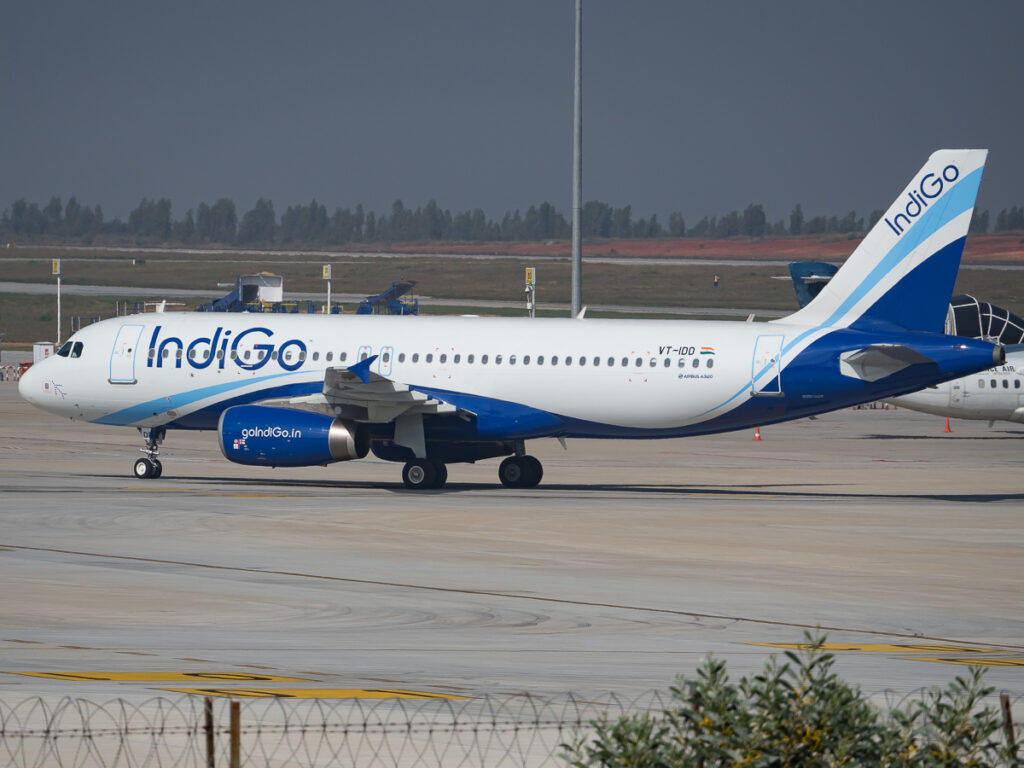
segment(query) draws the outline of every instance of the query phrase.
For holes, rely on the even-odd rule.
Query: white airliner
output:
[[[20,395],[41,408],[72,419],[139,428],[147,444],[133,470],[138,478],[161,476],[158,448],[169,429],[217,429],[221,451],[233,463],[272,466],[311,466],[364,457],[370,449],[380,458],[404,463],[403,480],[409,488],[437,488],[447,480],[447,464],[506,456],[497,473],[505,486],[530,487],[541,481],[542,464],[525,452],[524,441],[539,437],[650,438],[687,436],[750,428],[907,393],[1003,363],[1002,346],[941,334],[986,157],[985,150],[942,150],[932,155],[817,298],[792,316],[771,322],[532,319],[184,313],[150,313],[101,321],[78,332],[51,358],[31,368],[20,380]]]
[[[1016,345],[1006,347],[1006,358],[1004,362],[987,370],[936,385],[903,396],[887,398],[889,402],[914,410],[958,419],[988,420],[990,425],[999,419],[1024,424],[1024,347]]]

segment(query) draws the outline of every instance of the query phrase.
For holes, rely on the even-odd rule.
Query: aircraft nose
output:
[[[18,383],[18,391],[21,398],[34,405],[38,404],[38,392],[40,385],[40,374],[35,365],[34,366],[29,368],[22,374]]]

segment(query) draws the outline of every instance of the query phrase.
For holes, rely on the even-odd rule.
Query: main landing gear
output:
[[[503,486],[514,488],[532,488],[539,484],[543,476],[543,467],[540,461],[532,456],[520,453],[504,459],[499,466],[498,477]],[[439,489],[445,485],[448,475],[446,466],[443,462],[427,459],[415,459],[404,464],[402,478],[406,488],[414,490]]]
[[[499,466],[498,474],[501,483],[506,487],[521,488],[535,487],[539,484],[543,476],[543,468],[541,462],[533,456],[527,455],[513,455],[503,460]]]
[[[140,449],[147,457],[136,460],[133,468],[134,476],[140,479],[155,479],[160,477],[162,473],[162,464],[157,457],[159,453],[159,446],[164,440],[167,430],[163,427],[144,428],[140,427],[139,432],[146,441],[146,448]]]
[[[413,490],[428,489],[438,489],[444,486],[448,475],[445,463],[424,459],[416,459],[405,464],[402,474],[403,481],[406,487]]]

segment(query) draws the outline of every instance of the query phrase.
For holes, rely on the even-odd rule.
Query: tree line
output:
[[[488,218],[481,208],[454,213],[433,201],[412,210],[396,199],[388,213],[365,212],[364,207],[336,208],[332,214],[319,201],[289,206],[278,216],[271,201],[262,198],[239,218],[233,201],[225,197],[189,210],[178,220],[173,219],[171,200],[143,198],[126,220],[105,220],[101,206],[84,206],[73,196],[64,205],[59,197],[52,197],[45,206],[19,199],[1,214],[0,233],[7,239],[56,238],[90,242],[98,236],[184,244],[213,243],[253,245],[379,243],[419,241],[463,242],[532,241],[569,238],[572,230],[568,219],[549,202],[531,206],[525,211],[506,212],[501,220]],[[635,218],[631,206],[616,208],[600,201],[588,201],[581,210],[582,237],[619,239],[767,237],[838,234],[857,235],[871,228],[885,212],[876,209],[866,219],[851,211],[843,216],[806,216],[798,203],[787,218],[770,221],[760,203],[719,216],[705,216],[689,227],[681,213],[672,213],[664,226],[655,215]],[[1024,230],[1024,207],[1011,207],[996,214],[993,232]],[[983,234],[990,229],[989,211],[975,211],[970,231]]]

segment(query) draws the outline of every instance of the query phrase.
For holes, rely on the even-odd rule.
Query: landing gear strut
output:
[[[157,457],[159,453],[159,446],[164,440],[167,430],[163,427],[144,428],[140,427],[139,432],[146,441],[146,448],[140,449],[147,457],[136,460],[133,469],[135,477],[141,479],[155,479],[160,477],[162,473],[162,464]]]
[[[403,481],[406,487],[413,490],[430,489],[437,489],[444,486],[448,476],[446,464],[426,459],[416,459],[405,464],[402,475]]]
[[[499,466],[498,475],[502,484],[507,487],[521,488],[534,487],[539,484],[543,476],[543,468],[541,462],[533,456],[527,455],[514,455],[503,460]]]

